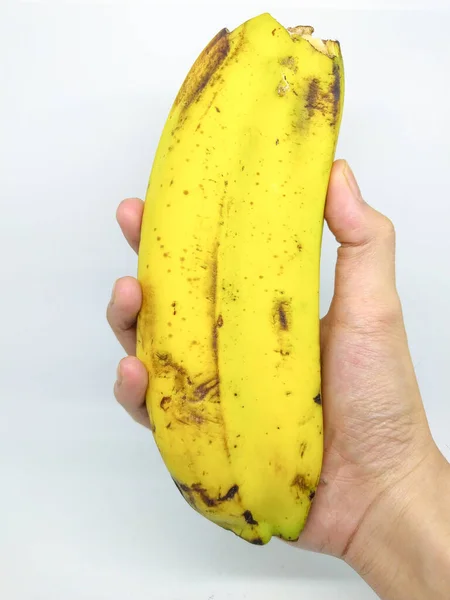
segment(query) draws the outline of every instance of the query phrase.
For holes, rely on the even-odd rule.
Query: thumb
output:
[[[360,311],[362,307],[394,308],[399,306],[395,280],[395,233],[393,225],[389,219],[371,207],[364,201],[353,173],[346,161],[337,160],[333,166],[328,190],[325,217],[327,223],[339,244],[336,272],[334,302],[343,300],[349,310],[354,299]]]

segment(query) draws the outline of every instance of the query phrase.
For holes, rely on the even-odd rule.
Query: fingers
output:
[[[145,367],[136,357],[126,357],[119,364],[117,372],[117,380],[114,386],[114,393],[117,400],[135,421],[146,427],[150,428],[150,422],[145,402],[145,396],[148,383],[148,375]]]
[[[379,305],[398,302],[395,280],[395,231],[389,219],[365,203],[350,167],[345,161],[337,160],[333,167],[329,185],[325,215],[328,226],[340,244],[336,269],[335,297],[348,300],[353,299]]]
[[[128,355],[135,355],[136,351],[136,319],[142,303],[142,291],[139,283],[134,277],[125,277],[118,280],[114,286],[111,300],[107,308],[107,320],[118,340]]]
[[[117,371],[117,380],[114,386],[114,393],[117,400],[133,418],[137,422],[146,427],[150,428],[150,422],[145,403],[145,396],[148,383],[148,375],[145,366],[134,356],[136,351],[136,320],[142,304],[142,291],[139,283],[135,278],[125,277],[118,280],[114,286],[111,300],[107,309],[107,319],[118,340],[129,356],[120,362]],[[139,249],[141,225],[144,205],[142,200],[135,198],[131,198],[122,201],[117,210],[116,217],[120,227],[127,241],[133,250],[137,253]]]
[[[120,227],[125,237],[129,244],[136,253],[138,252],[140,240],[140,234],[144,203],[143,201],[137,198],[130,198],[121,202],[116,213],[116,217]]]

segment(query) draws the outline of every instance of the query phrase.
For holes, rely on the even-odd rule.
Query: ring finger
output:
[[[124,277],[116,281],[114,286],[112,296],[107,308],[107,320],[118,340],[128,355],[136,355],[136,324],[137,316],[141,307],[142,299],[142,291],[139,283],[134,277]]]

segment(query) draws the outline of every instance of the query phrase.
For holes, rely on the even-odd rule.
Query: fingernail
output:
[[[122,383],[123,379],[123,375],[121,369],[121,364],[119,364],[117,368],[116,377],[116,382],[117,386],[120,386]]]
[[[115,294],[116,290],[117,282],[115,282],[113,287],[112,290],[111,295],[110,304],[113,305],[115,301]]]
[[[364,202],[362,197],[361,192],[353,172],[351,168],[346,161],[343,171],[344,176],[347,182],[349,188],[353,196],[360,202]]]

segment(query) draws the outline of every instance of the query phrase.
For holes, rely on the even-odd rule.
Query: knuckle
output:
[[[390,333],[398,328],[402,322],[402,316],[400,311],[394,308],[385,308],[383,309],[377,309],[372,312],[372,314],[368,314],[365,320],[365,328],[367,333],[377,334]]]
[[[120,392],[119,391],[119,387],[116,380],[116,382],[114,384],[113,393],[114,391],[114,396],[117,402],[121,405],[123,405],[123,404]]]
[[[145,417],[141,412],[135,411],[131,413],[130,414],[130,415],[135,423],[136,423],[142,426],[148,426],[145,421]]]
[[[396,234],[395,229],[394,223],[385,215],[381,215],[379,227],[379,233],[382,238],[390,240],[394,239]]]
[[[107,321],[109,325],[116,337],[122,335],[127,328],[123,327],[120,321],[120,317],[116,314],[110,305],[107,311]]]
[[[111,303],[108,303],[106,310],[106,319],[111,328],[114,329],[113,324],[113,319]]]
[[[124,397],[122,393],[115,392],[115,398],[118,404],[131,416],[133,416],[132,412],[129,406],[129,403],[126,397]]]
[[[136,320],[126,315],[121,314],[116,311],[109,305],[107,309],[106,315],[107,321],[111,328],[113,332],[116,336],[122,336],[129,333],[132,328],[136,325]]]
[[[351,312],[352,316],[348,320],[348,324],[351,329],[358,333],[371,336],[375,336],[389,334],[400,329],[403,323],[403,315],[399,297],[388,300],[381,301],[374,298],[364,305],[363,310],[359,303]]]
[[[367,316],[368,326],[380,332],[387,331],[391,331],[399,326],[402,322],[402,312],[397,306],[384,306],[382,307],[378,307],[372,311],[372,313]]]

